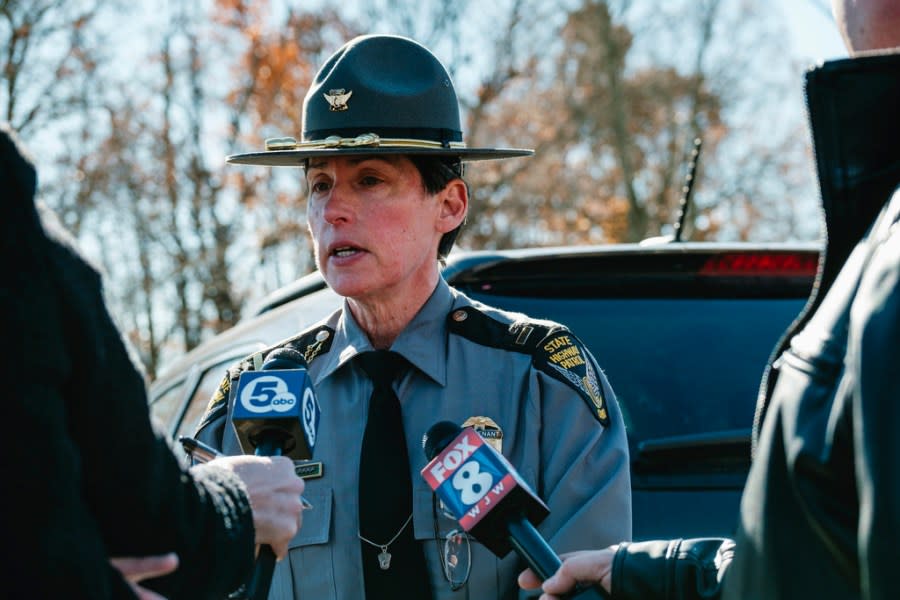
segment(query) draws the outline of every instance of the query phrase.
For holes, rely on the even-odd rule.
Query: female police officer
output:
[[[531,150],[470,148],[463,144],[457,98],[447,71],[431,52],[411,39],[376,34],[350,40],[322,66],[303,103],[303,141],[284,138],[268,141],[266,151],[230,156],[231,163],[304,167],[308,186],[308,224],[319,269],[330,287],[344,298],[343,306],[323,322],[277,345],[294,347],[306,356],[322,409],[315,458],[325,466],[306,485],[314,506],[272,582],[273,596],[310,598],[461,597],[451,592],[463,587],[473,599],[505,598],[517,595],[516,576],[520,567],[512,553],[500,559],[463,535],[447,535],[457,524],[435,510],[432,491],[418,474],[427,461],[418,446],[432,423],[442,420],[477,425],[551,508],[539,530],[557,552],[631,537],[629,460],[622,418],[609,384],[586,348],[565,326],[483,306],[448,286],[440,274],[440,261],[449,251],[466,216],[469,190],[462,178],[462,162],[530,155]],[[197,436],[230,454],[241,450],[229,421],[238,374],[254,365],[249,358],[231,369],[200,423]],[[397,374],[379,382],[379,375],[397,366]]]

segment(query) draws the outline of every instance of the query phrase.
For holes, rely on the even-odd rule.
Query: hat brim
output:
[[[387,154],[449,156],[457,157],[464,162],[491,160],[529,156],[535,154],[533,149],[500,148],[454,148],[442,149],[438,148],[396,147],[385,148],[369,147],[357,147],[355,148],[331,148],[288,150],[275,150],[231,155],[226,158],[226,162],[233,164],[272,166],[303,167],[307,159],[318,157],[332,157],[337,156]]]

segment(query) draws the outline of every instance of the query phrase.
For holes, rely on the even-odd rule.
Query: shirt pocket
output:
[[[445,539],[451,531],[463,531],[462,526],[455,520],[443,514],[439,501],[430,489],[419,489],[414,492],[414,528],[415,538],[422,542],[431,578],[434,600],[489,600],[502,598],[500,586],[504,581],[500,560],[491,552],[472,537],[468,536],[468,551],[464,546],[461,550],[469,564],[469,574],[465,585],[457,591],[453,591],[445,574],[442,559]],[[516,581],[514,577],[505,583]]]
[[[274,572],[269,598],[314,598],[318,600],[331,600],[336,598],[334,563],[330,541],[333,501],[333,492],[331,487],[320,487],[314,490],[307,489],[304,495],[314,507],[303,511],[303,520],[301,528],[289,544],[288,560],[279,561]]]
[[[313,508],[303,511],[303,519],[301,528],[289,544],[290,549],[316,544],[324,544],[328,542],[332,515],[332,489],[328,487],[314,490],[307,490],[303,495],[312,504]]]
[[[443,514],[439,501],[434,493],[429,489],[416,489],[414,493],[413,519],[415,536],[416,540],[433,540],[437,538],[443,540],[448,533],[455,529],[462,530],[458,522]]]
[[[449,586],[445,580],[440,555],[443,540],[445,535],[457,526],[455,521],[441,514],[437,499],[430,489],[419,488],[414,490],[413,507],[413,526],[415,539],[421,543],[429,573],[432,589],[435,590],[434,599],[439,600],[443,597],[439,591],[444,587],[449,592]],[[458,595],[453,598],[464,599]]]

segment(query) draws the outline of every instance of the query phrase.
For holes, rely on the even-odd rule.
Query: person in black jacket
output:
[[[754,425],[753,462],[742,499],[736,540],[702,539],[635,542],[568,555],[557,573],[542,584],[545,600],[572,590],[576,583],[601,583],[614,599],[707,598],[784,600],[799,598],[884,599],[898,597],[895,580],[900,532],[900,327],[900,71],[900,4],[894,0],[833,0],[833,13],[852,58],[827,62],[807,72],[806,91],[823,211],[826,243],[813,292],[803,312],[779,342],[765,371]],[[528,590],[542,586],[533,572],[520,574],[520,585]]]
[[[3,185],[3,201],[0,304],[5,355],[2,361],[3,407],[8,429],[2,437],[4,507],[1,513],[4,549],[0,566],[3,598],[131,598],[151,588],[169,597],[220,598],[240,587],[252,572],[255,544],[270,544],[278,557],[286,555],[288,543],[300,527],[303,481],[295,475],[292,461],[285,457],[234,456],[184,471],[165,438],[154,430],[148,410],[144,376],[105,307],[100,273],[81,256],[51,213],[35,203],[36,173],[12,130],[4,124],[0,128],[0,179]],[[176,561],[182,566],[163,578],[144,581],[145,589],[132,584],[155,573],[141,564],[172,570]],[[145,557],[143,563],[122,557]]]

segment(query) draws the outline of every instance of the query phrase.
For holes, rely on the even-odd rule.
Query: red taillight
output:
[[[700,275],[719,276],[775,276],[814,277],[817,271],[818,257],[813,254],[764,252],[760,253],[740,253],[736,252],[718,255],[709,258],[700,270]]]

